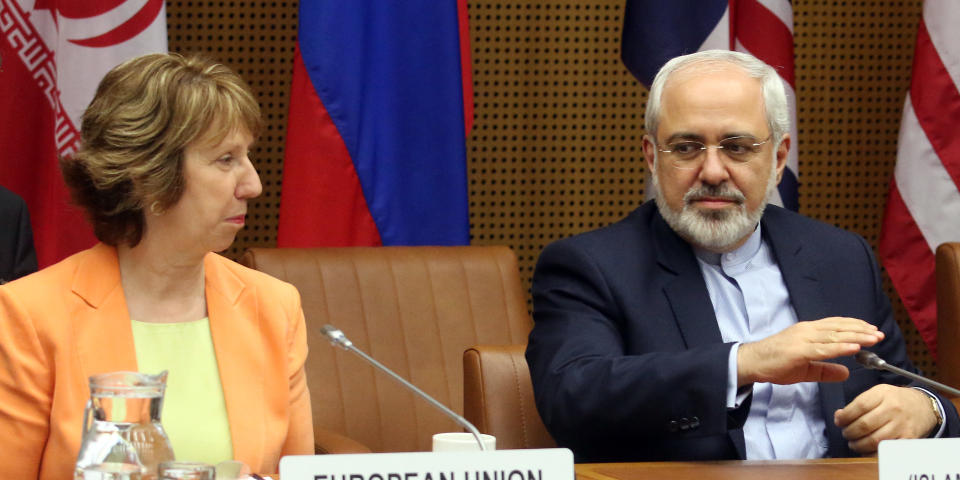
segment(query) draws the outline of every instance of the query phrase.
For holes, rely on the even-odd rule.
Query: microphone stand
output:
[[[447,407],[375,359],[353,345],[352,341],[346,338],[342,331],[331,325],[324,325],[320,331],[333,345],[356,354],[373,366],[385,373],[406,388],[410,390],[452,419],[471,433],[482,451],[487,451],[487,447],[483,442],[476,427],[464,418]]]
[[[878,370],[885,370],[905,377],[925,385],[936,389],[955,397],[960,397],[960,390],[954,388],[889,364],[874,353],[866,350],[861,350],[855,354],[856,361],[867,368]]]

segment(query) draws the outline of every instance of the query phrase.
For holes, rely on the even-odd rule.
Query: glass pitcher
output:
[[[75,479],[82,479],[84,468],[107,464],[127,464],[138,465],[142,470],[144,480],[156,478],[158,463],[174,460],[173,451],[168,438],[160,422],[167,372],[163,371],[156,375],[133,372],[115,372],[90,376],[90,389],[91,397],[86,406],[84,415],[83,436],[75,470]]]

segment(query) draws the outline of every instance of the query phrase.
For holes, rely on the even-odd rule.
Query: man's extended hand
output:
[[[834,423],[840,428],[851,449],[862,454],[867,454],[875,452],[881,440],[904,438],[924,438],[930,435],[937,424],[937,416],[934,412],[929,396],[921,391],[913,388],[879,384],[862,393],[844,408],[835,412]]]
[[[858,319],[841,317],[831,317],[819,320],[799,322],[776,334],[759,341],[741,345],[737,353],[738,385],[741,386],[756,382],[767,382],[779,384],[791,384],[801,382],[833,382],[845,380],[850,373],[845,366],[821,361],[856,353],[863,346],[871,346],[882,340],[884,336],[874,325]]]

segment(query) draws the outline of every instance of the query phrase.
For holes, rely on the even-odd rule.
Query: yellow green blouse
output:
[[[165,324],[140,322],[132,319],[132,326],[136,356],[139,372],[155,374],[165,370],[169,372],[161,419],[161,423],[168,435],[177,460],[196,461],[214,464],[233,458],[233,449],[222,387],[208,317],[197,321]]]

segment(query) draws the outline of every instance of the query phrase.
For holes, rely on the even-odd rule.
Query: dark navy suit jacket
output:
[[[0,185],[0,284],[13,280],[37,270],[37,262],[33,242],[32,232],[25,202],[18,196]]]
[[[652,202],[647,202],[621,221],[607,227],[552,243],[540,255],[533,281],[535,327],[530,335],[527,353],[538,409],[547,427],[559,445],[573,449],[577,461],[740,459],[745,457],[742,427],[750,402],[731,412],[726,409],[727,369],[730,343],[723,343],[707,288],[692,248],[667,225]],[[868,244],[862,237],[771,205],[761,220],[763,238],[772,248],[800,322],[834,316],[854,317],[873,323],[885,333],[885,340],[871,349],[892,364],[914,371],[881,284],[879,269]],[[833,412],[877,383],[908,384],[904,379],[858,366],[851,356],[835,360],[850,368],[850,378],[842,383],[820,383],[820,403],[827,428],[828,456],[853,456],[833,421]],[[947,414],[947,436],[960,434],[960,421],[951,402],[940,397]]]

